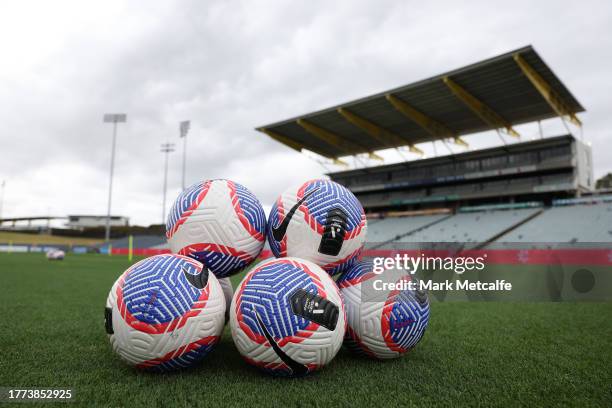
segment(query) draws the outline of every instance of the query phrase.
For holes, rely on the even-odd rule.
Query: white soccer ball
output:
[[[256,259],[264,246],[266,222],[264,211],[258,199],[247,189],[241,185],[229,180],[218,179],[205,181],[193,185],[182,192],[176,200],[169,214],[166,226],[166,236],[172,252],[192,257],[201,262],[218,277],[227,277],[240,271]]]
[[[343,303],[338,288],[329,275],[314,263],[296,258],[283,258],[263,261],[249,272],[236,290],[230,308],[230,325],[233,339],[238,350],[247,362],[273,375],[286,376],[301,376],[321,368],[332,360],[340,348],[345,331],[345,316]]]
[[[65,257],[65,252],[62,250],[55,248],[51,249],[49,249],[46,253],[46,258],[49,260],[63,260]]]
[[[276,201],[271,210],[268,221],[268,241],[271,249],[276,257],[297,257],[314,262],[332,275],[345,271],[355,262],[363,247],[366,237],[367,224],[364,210],[358,199],[346,188],[332,181],[326,180],[311,180],[297,187],[286,190]]]
[[[421,339],[428,325],[430,313],[429,301],[426,293],[418,290],[384,290],[381,282],[397,283],[401,280],[406,281],[413,280],[412,276],[408,274],[396,279],[397,274],[386,274],[392,271],[386,271],[380,275],[373,272],[372,262],[364,261],[356,264],[348,271],[341,275],[337,283],[344,298],[347,317],[347,331],[345,337],[345,344],[347,348],[356,353],[380,359],[389,359],[398,357],[413,348]],[[373,285],[375,280],[380,280],[379,284]]]
[[[156,371],[166,371],[193,366],[208,354],[219,340],[223,329],[226,305],[222,289],[216,277],[199,262],[183,255],[165,254],[151,257],[138,262],[123,273],[113,285],[107,299],[105,310],[105,326],[112,348],[125,362],[138,368]]]

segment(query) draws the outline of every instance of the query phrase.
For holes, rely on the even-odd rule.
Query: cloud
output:
[[[4,87],[0,95],[0,177],[7,180],[4,216],[80,213],[106,213],[111,127],[101,121],[104,112],[127,112],[129,122],[119,126],[112,213],[130,216],[135,224],[160,223],[163,158],[158,145],[169,140],[178,150],[170,155],[169,200],[180,191],[182,142],[178,137],[178,122],[189,118],[193,124],[188,140],[188,182],[214,177],[232,178],[250,188],[267,206],[288,186],[324,173],[322,166],[254,131],[254,127],[408,83],[531,43],[585,106],[585,137],[594,144],[597,176],[612,170],[612,154],[607,146],[609,93],[603,86],[612,67],[612,41],[609,35],[612,12],[605,2],[595,2],[586,7],[570,2],[561,7],[557,2],[514,2],[503,5],[476,1],[456,8],[456,3],[424,3],[393,1],[288,2],[274,1],[148,2],[146,9],[133,3],[112,1],[93,3],[59,2],[13,2],[0,5],[0,79]],[[486,134],[469,138],[474,146],[497,143],[496,137]],[[550,121],[543,123],[549,134],[564,132],[558,122]],[[538,130],[527,126],[527,135]]]

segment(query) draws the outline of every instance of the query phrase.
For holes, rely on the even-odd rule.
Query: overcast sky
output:
[[[207,178],[230,178],[250,188],[268,209],[275,197],[288,186],[325,173],[320,164],[254,131],[255,127],[419,80],[526,45],[531,43],[583,105],[584,138],[593,144],[596,177],[612,170],[612,80],[612,2],[542,1],[466,2],[380,1],[145,1],[3,1],[0,6],[0,180],[7,180],[3,216],[98,214],[106,213],[111,139],[111,126],[101,122],[104,112],[127,112],[129,122],[119,128],[112,213],[129,216],[133,224],[161,223],[163,158],[158,145],[171,140],[179,149],[171,155],[168,199],[169,205],[180,189],[181,157],[177,123],[188,118],[193,122],[188,141],[188,183]],[[544,130],[549,136],[564,132],[559,120],[544,121]],[[475,147],[499,140],[486,134],[465,137]],[[520,127],[526,141],[538,131],[532,125]]]

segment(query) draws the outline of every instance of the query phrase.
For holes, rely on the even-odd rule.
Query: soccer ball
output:
[[[224,326],[224,317],[226,306],[221,286],[215,276],[206,269],[200,262],[184,256],[171,254],[164,254],[147,258],[137,263],[124,272],[113,285],[107,299],[105,310],[105,327],[113,350],[128,364],[144,369],[155,371],[166,371],[193,366],[208,354],[218,341]]]
[[[366,236],[367,223],[363,207],[355,196],[346,188],[334,182],[326,180],[311,180],[298,187],[286,190],[276,201],[272,207],[268,221],[268,241],[271,249],[276,257],[288,256],[301,258],[314,262],[332,275],[342,272],[355,262],[362,249]]]
[[[234,293],[232,284],[230,278],[219,278],[218,280],[221,286],[227,306],[225,314],[225,323],[229,322],[229,314],[230,306]]]
[[[55,248],[51,248],[53,249],[49,249],[46,253],[46,258],[49,260],[63,260],[65,256],[65,252],[62,250]]]
[[[182,192],[176,200],[169,214],[166,226],[166,235],[172,252],[192,257],[201,262],[218,277],[225,277],[237,273],[256,259],[264,246],[266,222],[263,209],[257,198],[243,186],[230,180],[209,180],[193,185]]]
[[[347,348],[356,353],[380,359],[389,359],[398,357],[413,348],[420,341],[426,330],[429,320],[430,310],[429,301],[426,293],[419,290],[403,290],[387,291],[377,290],[381,285],[372,285],[375,280],[398,282],[394,279],[385,278],[384,274],[392,271],[386,271],[380,275],[373,273],[372,262],[364,261],[357,263],[348,271],[341,275],[337,282],[341,292],[344,298],[348,325],[345,337],[345,344]],[[407,281],[414,279],[409,275],[404,275],[401,279]]]
[[[345,313],[341,296],[336,285],[329,275],[314,263],[296,258],[282,258],[263,261],[248,273],[237,289],[230,307],[230,325],[233,339],[239,352],[247,362],[271,374],[281,376],[302,376],[318,369],[331,361],[341,346],[345,330]]]

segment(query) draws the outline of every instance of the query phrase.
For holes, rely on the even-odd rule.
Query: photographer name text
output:
[[[449,280],[438,282],[430,280],[422,280],[416,281],[414,280],[402,279],[396,282],[386,282],[381,279],[373,281],[373,289],[380,291],[401,291],[405,290],[448,291],[462,290],[467,291],[512,291],[512,284],[503,280],[487,281]]]

